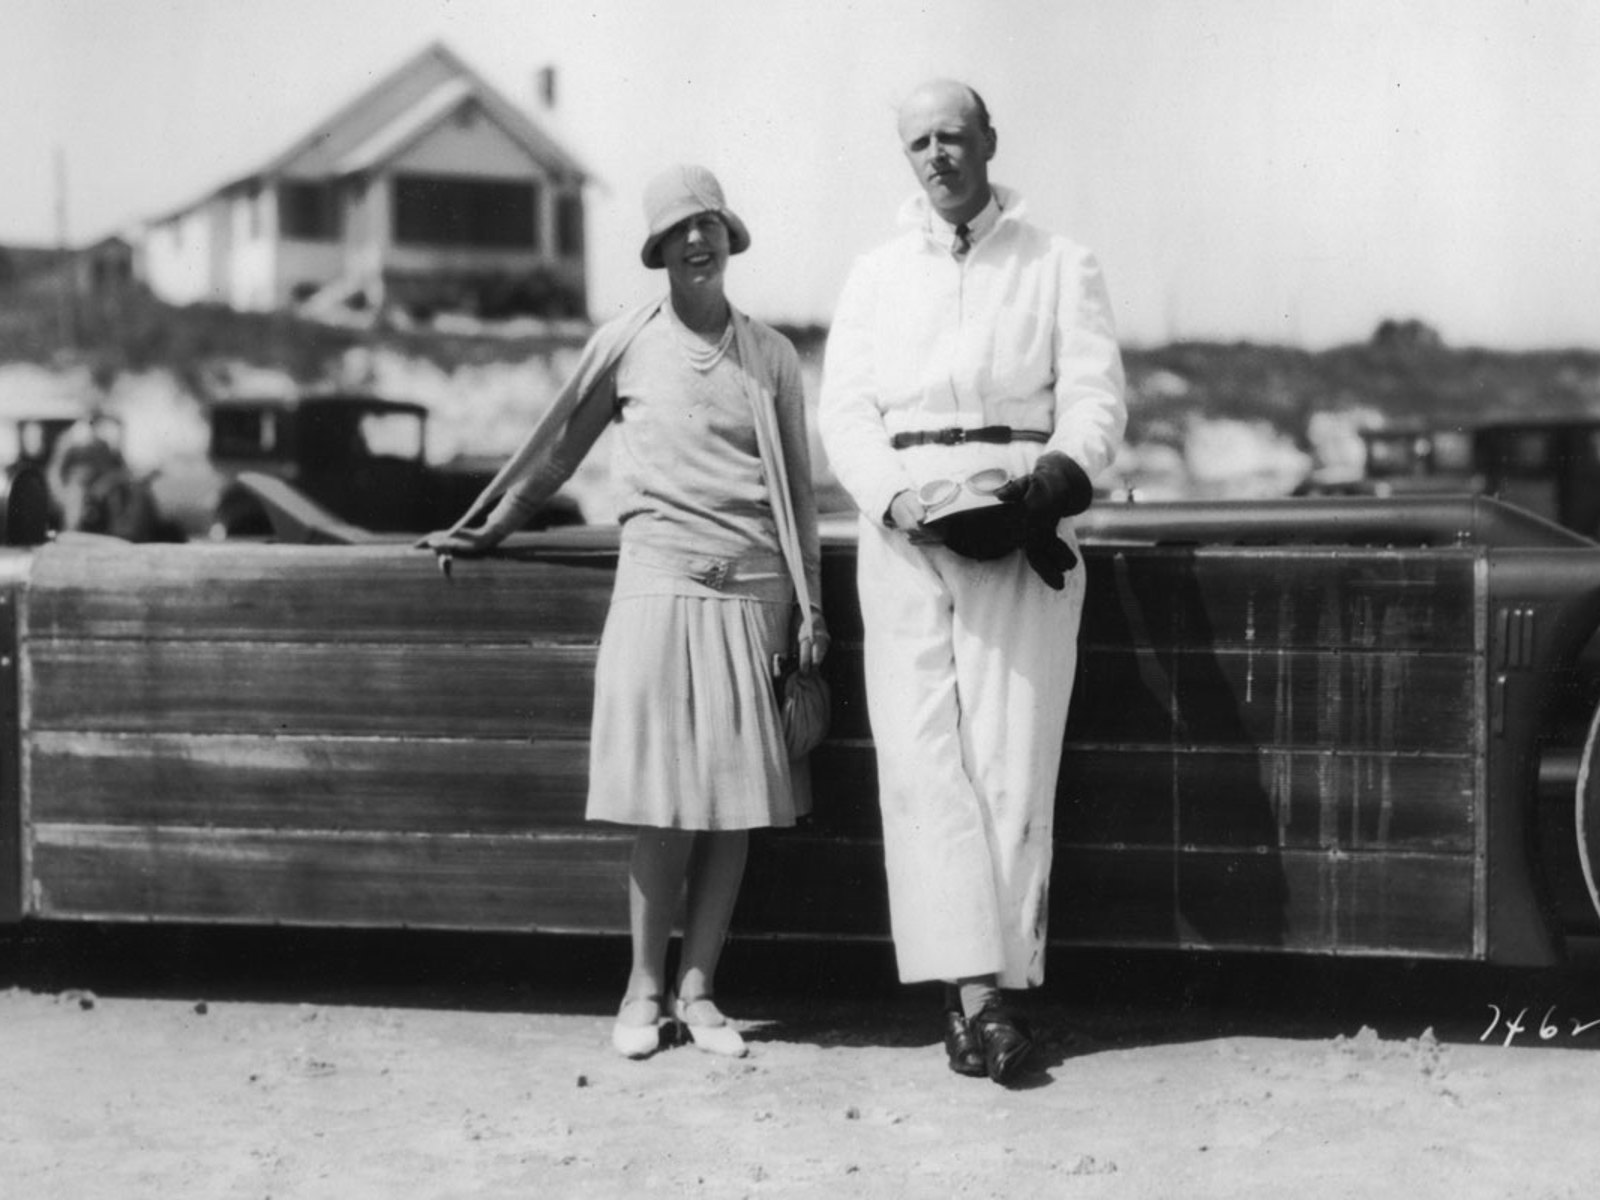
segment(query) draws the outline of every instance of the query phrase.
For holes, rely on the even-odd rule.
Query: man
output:
[[[1096,261],[1087,250],[1025,222],[1020,196],[988,181],[998,139],[982,99],[964,84],[941,80],[918,87],[898,109],[898,137],[922,190],[902,211],[904,233],[856,262],[837,306],[826,353],[818,424],[833,470],[861,509],[859,567],[869,713],[877,752],[892,927],[902,982],[944,980],[944,1039],[952,1070],[1008,1082],[1032,1048],[1032,1032],[1001,991],[1042,984],[1055,785],[1073,677],[1084,584],[1070,519],[1091,502],[1091,478],[1110,463],[1126,426],[1122,368],[1105,288]]]
[[[114,417],[97,404],[58,438],[51,453],[46,475],[57,517],[63,529],[101,532],[109,514],[96,511],[95,498],[108,491],[108,485],[115,477],[127,477],[127,464],[119,447],[121,427]]]

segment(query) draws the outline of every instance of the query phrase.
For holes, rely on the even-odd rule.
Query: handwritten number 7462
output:
[[[1522,1008],[1513,1019],[1506,1020],[1499,1005],[1489,1004],[1493,1014],[1489,1024],[1480,1036],[1479,1042],[1487,1041],[1503,1021],[1505,1030],[1503,1045],[1509,1047],[1518,1035],[1528,1030],[1524,1022],[1529,1011],[1527,1007]],[[1540,1039],[1547,1041],[1561,1034],[1561,1028],[1552,1020],[1556,1006],[1550,1006],[1538,1023],[1537,1032]],[[1593,1028],[1600,1025],[1600,1019],[1587,1021],[1572,1019],[1570,1036],[1576,1037]]]

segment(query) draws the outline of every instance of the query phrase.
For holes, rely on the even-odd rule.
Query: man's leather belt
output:
[[[1005,444],[1015,441],[1048,442],[1050,435],[1042,431],[1010,428],[1006,426],[987,426],[972,429],[955,427],[936,430],[897,433],[891,437],[891,445],[895,450],[924,445],[958,445],[971,442]]]

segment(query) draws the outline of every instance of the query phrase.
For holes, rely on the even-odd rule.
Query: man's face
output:
[[[660,255],[670,281],[676,287],[702,287],[718,283],[726,266],[730,253],[730,237],[728,229],[719,216],[711,212],[702,212],[680,222],[670,229],[659,244]]]
[[[992,129],[984,129],[970,96],[963,88],[935,87],[914,94],[900,110],[899,131],[904,153],[934,209],[953,225],[972,219],[987,204],[990,194],[987,165],[995,150],[996,139]]]

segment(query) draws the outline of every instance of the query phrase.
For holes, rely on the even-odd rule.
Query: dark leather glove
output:
[[[1059,520],[1085,511],[1093,500],[1093,489],[1086,472],[1069,455],[1053,450],[1040,456],[1030,474],[1008,483],[995,494],[1000,498],[1015,501],[1025,514],[1024,547],[1029,565],[1047,585],[1058,591],[1064,589],[1065,573],[1077,567],[1078,559],[1070,546],[1057,535]]]
[[[1021,504],[1005,503],[970,510],[925,523],[924,528],[936,533],[946,547],[966,557],[978,560],[996,559],[1011,553],[1024,545],[1027,534],[1026,514]]]
[[[1093,499],[1092,485],[1084,469],[1066,454],[1058,451],[1050,451],[1041,455],[1030,474],[1008,482],[995,494],[999,499],[1020,502],[1032,521],[1048,521],[1052,526],[1063,518],[1073,516],[1087,510]]]
[[[1054,590],[1063,590],[1065,583],[1065,575],[1078,565],[1078,557],[1067,543],[1057,535],[1054,526],[1040,523],[1030,528],[1026,536],[1024,548],[1028,563],[1041,580]]]

